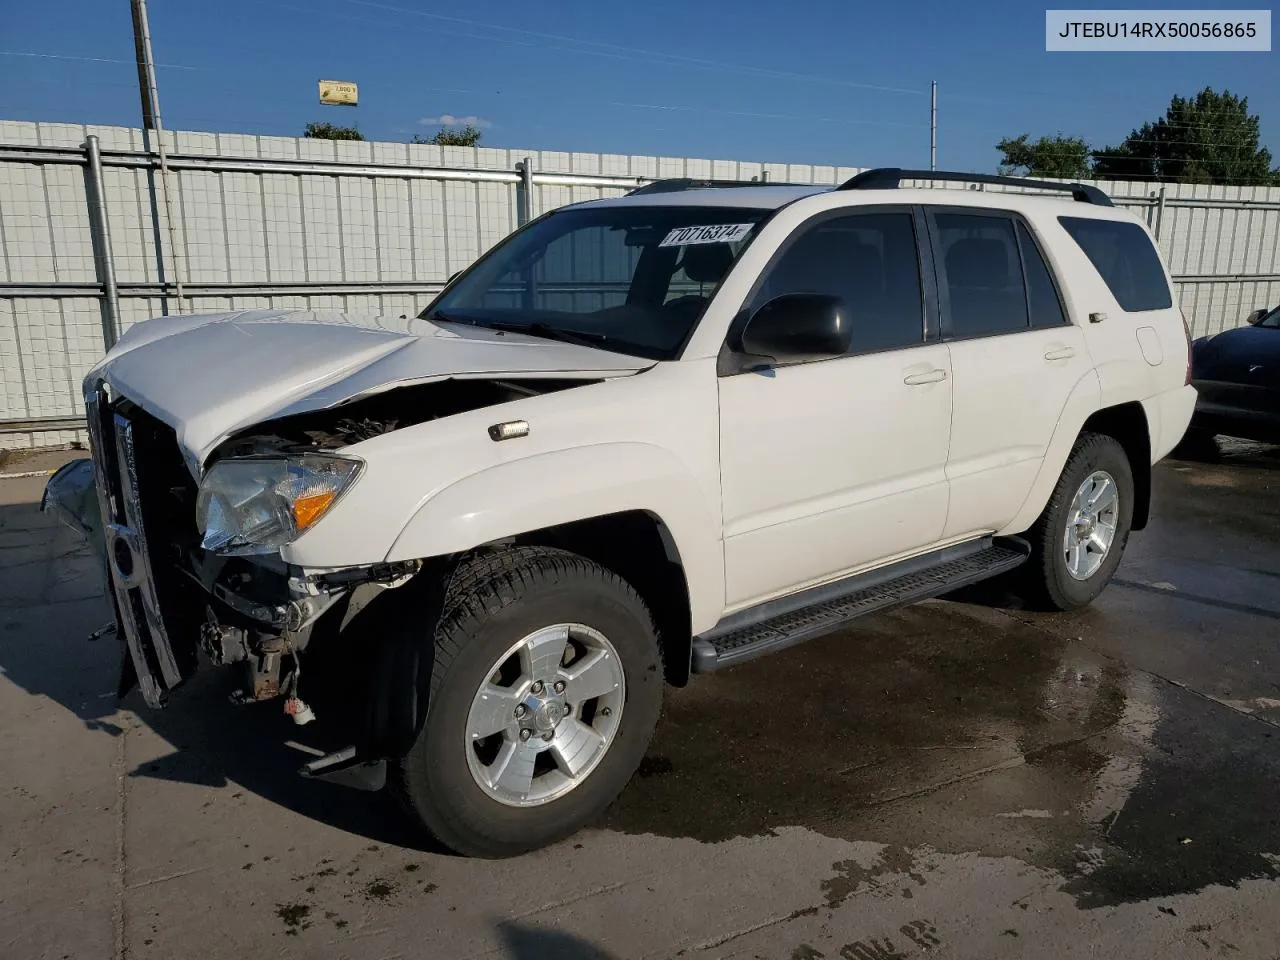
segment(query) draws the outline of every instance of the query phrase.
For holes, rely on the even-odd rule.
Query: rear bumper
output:
[[[1168,455],[1181,440],[1191,422],[1197,403],[1197,392],[1193,385],[1185,385],[1156,395],[1142,401],[1148,424],[1152,464]]]

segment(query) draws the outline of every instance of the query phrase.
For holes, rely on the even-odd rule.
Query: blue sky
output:
[[[489,146],[872,165],[928,166],[928,82],[939,83],[939,167],[992,171],[998,161],[997,140],[1023,132],[1081,135],[1095,146],[1117,143],[1134,127],[1161,114],[1173,94],[1190,95],[1207,85],[1245,95],[1263,123],[1263,141],[1280,158],[1280,53],[1045,53],[1043,5],[992,0],[963,3],[862,3],[845,0],[660,0],[628,5],[575,0],[460,4],[422,0],[149,0],[165,125],[172,128],[294,135],[311,119],[356,124],[368,139],[406,140],[442,117],[479,119]],[[1,118],[137,125],[140,118],[126,0],[47,0],[6,4],[0,59]],[[356,108],[320,107],[315,88],[319,77],[358,82],[362,104]]]

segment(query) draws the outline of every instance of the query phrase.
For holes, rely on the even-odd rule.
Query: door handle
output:
[[[1044,354],[1045,360],[1050,361],[1069,359],[1075,355],[1075,349],[1069,346],[1051,349]]]
[[[939,382],[946,379],[948,373],[943,369],[937,368],[926,372],[908,375],[904,379],[904,383],[908,385],[921,385]]]

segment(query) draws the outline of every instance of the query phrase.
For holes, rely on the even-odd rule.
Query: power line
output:
[[[142,61],[111,58],[56,54],[37,52],[13,51],[0,51],[0,56],[5,56],[35,58],[65,61],[73,61],[103,63],[118,65],[138,66]],[[205,71],[211,68],[188,65],[174,64],[155,64],[155,66],[170,69]]]
[[[928,126],[923,123],[914,124],[895,121],[822,117],[810,117],[794,115],[730,110],[674,105],[635,103],[611,101],[604,105],[618,107],[672,111],[754,118],[859,125],[884,125],[915,129],[919,129]]]
[[[597,57],[667,66],[683,66],[695,69],[725,71],[774,79],[786,79],[822,83],[857,89],[926,96],[927,90],[866,83],[718,61],[629,47],[511,27],[361,0],[342,0],[349,4],[485,29],[503,31],[531,38],[527,40],[439,29],[433,29],[426,32],[475,40],[546,49]],[[318,13],[347,20],[403,29],[404,21],[377,20],[312,8],[305,8],[262,0],[253,0],[259,4],[308,13],[311,17]],[[554,41],[554,43],[536,43],[532,40]],[[583,49],[584,45],[601,49]]]
[[[916,89],[856,82],[826,77],[755,67],[608,43],[536,31],[399,7],[367,0],[343,0],[350,4],[397,12],[487,29],[493,29],[532,37],[660,58],[673,62],[706,67],[756,73],[765,76],[825,83],[871,90],[911,94],[923,94],[928,91]]]

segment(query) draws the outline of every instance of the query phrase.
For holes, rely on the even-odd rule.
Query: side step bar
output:
[[[1030,545],[1020,539],[988,537],[936,551],[805,591],[732,614],[693,641],[691,672],[704,673],[758,657],[834,631],[857,617],[933,598],[1019,567],[1030,555]]]

